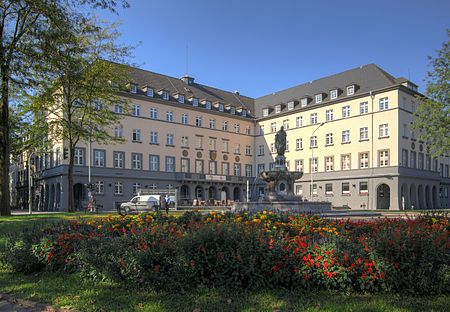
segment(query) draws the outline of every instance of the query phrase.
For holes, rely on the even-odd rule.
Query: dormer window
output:
[[[137,85],[132,83],[130,83],[129,88],[130,93],[137,93]]]
[[[279,104],[280,105],[276,105],[275,108],[275,113],[280,113],[281,111],[281,105]]]
[[[242,116],[246,117],[247,115],[247,110],[242,110]]]
[[[355,85],[349,85],[351,86],[347,86],[346,90],[347,96],[352,95],[355,93]]]
[[[165,90],[163,90],[162,93],[162,98],[165,100],[169,100],[169,92]]]
[[[193,97],[191,101],[192,101],[192,105],[195,107],[198,107],[199,102],[198,98]]]
[[[265,108],[264,110],[263,108],[263,117],[265,117],[269,115],[269,108]]]
[[[153,97],[154,95],[154,89],[150,87],[147,86],[145,92],[146,90],[146,95],[150,97]]]
[[[302,107],[306,107],[308,103],[308,98],[302,98],[300,102],[301,106]]]
[[[330,92],[330,99],[332,100],[337,98],[338,96],[338,90],[336,89],[332,90]]]
[[[179,103],[184,104],[185,100],[185,96],[180,94],[179,96],[178,94],[178,101]]]
[[[219,104],[218,109],[221,113],[222,112],[224,111],[224,105],[223,104]]]
[[[323,99],[323,94],[319,94],[315,95],[315,103],[321,103]]]
[[[206,101],[205,104],[205,108],[207,109],[211,109],[211,102],[210,101]]]
[[[235,107],[231,107],[230,109],[230,113],[234,115],[236,112],[236,111]]]
[[[294,101],[289,101],[287,106],[288,110],[290,110],[294,109],[295,103]]]

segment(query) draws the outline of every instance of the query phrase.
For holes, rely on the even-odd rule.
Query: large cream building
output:
[[[132,81],[128,92],[123,94],[131,103],[132,113],[123,117],[121,125],[112,128],[113,133],[126,139],[124,144],[100,145],[93,143],[91,149],[92,180],[96,187],[96,202],[111,210],[118,203],[128,200],[141,189],[177,189],[180,205],[191,205],[195,200],[212,204],[225,201],[244,201],[248,193],[255,200],[264,192],[264,184],[258,177],[259,172],[272,169],[275,156],[274,134],[283,126],[287,133],[288,147],[286,154],[287,164],[291,171],[303,171],[305,176],[295,184],[296,193],[311,201],[331,201],[333,206],[347,206],[352,209],[422,209],[449,207],[449,155],[432,159],[427,153],[426,143],[419,141],[411,126],[417,105],[417,86],[404,78],[395,78],[375,65],[369,64],[255,99],[243,96],[236,92],[228,92],[196,83],[192,77],[175,78],[134,68],[131,72]],[[37,162],[37,186],[32,193],[37,196],[34,209],[47,210],[67,210],[67,162],[60,148]],[[87,196],[86,185],[88,179],[87,154],[89,150],[87,144],[80,144],[76,151],[74,175],[74,197],[78,209]],[[18,205],[26,206],[26,160],[18,161]],[[123,113],[121,106],[112,107],[119,115]]]

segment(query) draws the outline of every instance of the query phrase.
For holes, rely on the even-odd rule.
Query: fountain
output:
[[[309,202],[304,200],[301,196],[295,195],[294,190],[294,183],[303,176],[303,172],[289,171],[286,166],[285,154],[286,148],[286,133],[282,126],[275,136],[275,145],[277,153],[273,170],[265,171],[260,174],[260,178],[266,182],[265,196],[256,201],[251,201],[243,203],[236,203],[233,210],[237,212],[241,212],[245,211],[252,212],[260,211],[264,210],[278,212],[307,213],[319,213],[331,211],[331,202]]]

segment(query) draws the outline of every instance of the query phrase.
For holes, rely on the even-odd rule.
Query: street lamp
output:
[[[314,157],[314,147],[311,147],[312,156],[311,159],[309,166],[310,165],[311,176],[310,185],[310,201],[312,201],[313,195],[313,171],[312,164]],[[326,123],[324,123],[323,122],[312,132],[311,137],[314,136],[315,132],[322,126]],[[310,139],[311,141],[311,138]]]
[[[33,154],[34,156],[34,152],[30,152],[29,156],[28,157],[28,198],[29,196],[28,201],[29,214],[31,215],[32,213],[32,201],[31,184],[32,179],[31,174],[31,158]]]

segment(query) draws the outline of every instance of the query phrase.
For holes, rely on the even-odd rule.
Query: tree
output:
[[[9,118],[11,91],[14,86],[31,87],[32,81],[31,65],[38,60],[35,53],[36,46],[40,43],[41,35],[62,21],[69,21],[73,18],[78,18],[84,14],[76,13],[78,9],[87,7],[108,9],[114,12],[118,1],[114,0],[1,0],[0,5],[0,88],[1,92],[0,115],[0,124],[2,131],[0,131],[0,215],[10,215],[9,188],[10,137]],[[126,0],[120,1],[124,7],[128,6]]]
[[[437,51],[437,57],[429,57],[430,63],[432,70],[427,73],[427,84],[425,96],[418,97],[419,101],[419,105],[415,115],[415,119],[412,128],[420,130],[419,139],[427,143],[430,154],[434,157],[438,157],[447,154],[450,150],[450,109],[449,105],[450,83],[450,72],[449,68],[450,62],[450,41],[448,40],[442,44],[441,50]],[[448,36],[450,37],[450,31],[447,31]]]
[[[40,121],[34,123],[33,133],[37,133],[42,129],[48,129],[48,139],[54,144],[61,144],[63,148],[68,150],[68,212],[74,211],[73,196],[73,171],[75,155],[75,148],[79,142],[92,142],[107,143],[124,140],[113,135],[111,127],[118,124],[121,118],[120,114],[115,113],[114,106],[118,104],[125,113],[129,110],[126,100],[119,95],[130,81],[128,75],[129,67],[123,64],[130,51],[129,47],[119,46],[114,43],[118,35],[114,28],[102,28],[93,20],[79,19],[67,24],[68,28],[64,31],[47,32],[46,37],[42,42],[41,55],[42,67],[38,72],[45,72],[53,78],[50,82],[41,86],[36,94],[32,96],[30,109],[34,116],[44,114]]]

